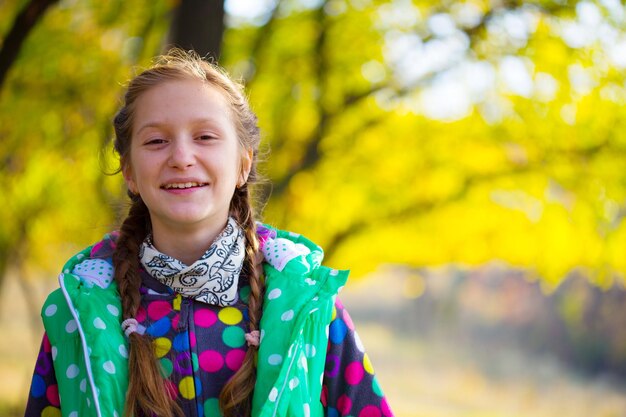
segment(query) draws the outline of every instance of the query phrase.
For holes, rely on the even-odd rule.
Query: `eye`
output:
[[[145,143],[145,145],[158,145],[162,144],[166,142],[166,140],[162,138],[154,138],[147,140]]]
[[[198,139],[202,141],[207,141],[211,140],[216,139],[216,136],[209,134],[203,134],[198,136]]]

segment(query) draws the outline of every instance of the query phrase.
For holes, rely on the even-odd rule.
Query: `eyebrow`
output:
[[[155,121],[151,121],[141,126],[135,133],[138,134],[143,130],[149,128],[159,128],[163,126],[169,124],[165,122]],[[196,125],[203,124],[207,123],[212,124],[218,123],[220,119],[208,117],[204,117],[191,120],[191,124]],[[219,129],[219,126],[215,126],[215,127]]]

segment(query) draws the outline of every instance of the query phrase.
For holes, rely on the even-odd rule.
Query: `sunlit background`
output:
[[[303,233],[326,248],[326,264],[352,270],[352,278],[341,296],[352,316],[395,412],[399,417],[531,417],[546,416],[626,417],[626,221],[626,7],[618,0],[578,1],[468,0],[464,1],[286,0],[226,0],[219,63],[244,82],[259,119],[268,156],[261,169],[268,181],[257,189],[264,222]],[[115,227],[127,206],[120,175],[110,175],[117,167],[108,141],[112,135],[111,119],[119,104],[124,82],[165,48],[180,0],[87,1],[3,0],[0,6],[0,305],[0,416],[22,414],[42,331],[38,311],[47,293],[56,287],[56,275],[67,258]],[[38,6],[46,10],[30,27],[28,8]],[[15,35],[25,38],[14,54]]]

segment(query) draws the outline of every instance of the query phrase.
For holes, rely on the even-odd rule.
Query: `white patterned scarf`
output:
[[[238,281],[245,255],[245,233],[232,217],[229,217],[226,227],[216,238],[209,248],[199,260],[188,266],[182,262],[158,251],[154,246],[149,235],[142,244],[139,253],[141,264],[150,275],[176,292],[205,303],[222,306],[229,306],[235,304],[238,299]]]

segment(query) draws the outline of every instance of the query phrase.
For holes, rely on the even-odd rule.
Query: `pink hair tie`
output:
[[[134,333],[139,331],[139,325],[138,321],[134,318],[130,318],[125,320],[121,323],[121,326],[124,332],[127,337],[130,337],[130,334]]]
[[[250,332],[245,334],[245,339],[247,342],[248,346],[253,346],[258,347],[260,343],[260,333],[258,330],[254,330]]]

